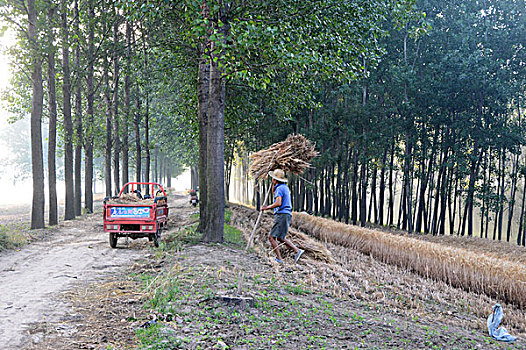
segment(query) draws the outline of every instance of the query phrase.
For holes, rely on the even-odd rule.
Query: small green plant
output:
[[[224,219],[226,224],[230,224],[231,222],[231,215],[232,213],[230,209],[225,209]]]
[[[174,336],[170,329],[162,327],[160,324],[155,324],[149,327],[137,330],[136,334],[140,344],[139,349],[166,350],[172,350],[184,348],[186,341]]]
[[[225,224],[224,227],[224,239],[225,243],[231,244],[238,248],[242,248],[245,246],[246,242],[243,238],[241,231],[240,231],[234,227],[227,224]]]
[[[28,230],[29,226],[26,224],[10,224],[8,225],[0,225],[0,251],[7,249],[13,249],[26,243],[27,243],[31,236],[23,233],[23,231]]]
[[[297,283],[299,284],[287,285],[285,286],[285,290],[290,293],[297,295],[304,295],[311,294],[312,292],[304,287],[301,283]]]

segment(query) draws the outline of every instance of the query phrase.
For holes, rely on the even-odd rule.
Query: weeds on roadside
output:
[[[0,251],[8,249],[13,249],[26,243],[27,243],[30,238],[30,235],[23,233],[29,229],[29,225],[25,223],[17,224],[0,225]]]

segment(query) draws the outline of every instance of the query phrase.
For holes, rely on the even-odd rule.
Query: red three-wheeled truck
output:
[[[104,199],[103,214],[104,232],[109,232],[109,240],[111,248],[116,248],[118,237],[129,237],[133,239],[148,237],[158,248],[161,234],[161,230],[166,228],[168,213],[167,197],[163,188],[160,184],[151,182],[129,182],[123,186],[118,196]],[[140,189],[140,185],[148,186],[149,194],[142,196]],[[128,188],[128,193],[124,190]]]

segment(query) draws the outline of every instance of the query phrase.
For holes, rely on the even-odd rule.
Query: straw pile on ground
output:
[[[268,172],[279,168],[287,172],[295,174],[300,174],[310,167],[310,161],[318,155],[314,145],[302,135],[289,135],[286,140],[272,145],[268,148],[257,152],[250,156],[251,163],[249,171],[256,180],[266,178]]]
[[[150,204],[154,202],[154,200],[152,199],[144,199],[138,198],[135,194],[131,194],[129,193],[127,194],[123,194],[120,196],[115,198],[111,198],[108,202],[110,204]]]
[[[315,260],[322,261],[329,263],[334,262],[332,254],[324,245],[317,242],[305,234],[294,229],[290,229],[287,238],[291,240],[298,247],[305,250],[305,257],[309,257]],[[254,209],[240,205],[230,204],[232,214],[230,219],[232,224],[240,229],[248,240],[248,235],[252,228],[258,214]],[[271,249],[267,238],[272,226],[273,222],[272,216],[267,213],[262,216],[261,222],[256,232],[254,240],[255,244],[264,247],[263,252],[271,253]],[[283,257],[289,257],[293,258],[291,249],[281,249]]]
[[[521,308],[526,307],[526,266],[480,253],[475,253],[464,249],[445,246],[412,238],[344,224],[302,213],[294,213],[292,226],[314,237],[323,242],[328,242],[354,249],[371,256],[378,260],[419,274],[424,277],[443,281],[454,287],[458,287],[470,292],[483,293],[502,301],[516,305]]]

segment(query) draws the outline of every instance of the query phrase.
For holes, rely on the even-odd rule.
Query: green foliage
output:
[[[139,341],[140,345],[139,349],[166,350],[179,349],[183,349],[184,345],[188,343],[188,341],[181,340],[181,338],[175,336],[169,332],[166,331],[160,324],[155,324],[146,328],[139,329],[136,331],[136,335]]]
[[[0,251],[2,251],[7,249],[11,249],[15,247],[15,245],[8,235],[4,232],[3,227],[2,228],[0,231]]]
[[[27,233],[29,228],[26,223],[20,224],[15,223],[15,224],[0,225],[0,251],[8,249],[14,249],[28,242],[31,237]]]

